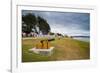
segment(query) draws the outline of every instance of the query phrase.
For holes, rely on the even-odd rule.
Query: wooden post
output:
[[[47,50],[48,48],[48,39],[47,41]]]
[[[41,47],[43,50],[43,41],[41,41],[42,47]]]

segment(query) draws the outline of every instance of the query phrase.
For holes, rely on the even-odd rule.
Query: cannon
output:
[[[41,38],[43,39],[38,39],[38,42],[36,42],[36,46],[28,51],[32,51],[37,54],[48,56],[49,55],[50,56],[53,52],[54,47],[50,45],[50,41],[56,40],[54,39],[48,38],[50,39],[46,38],[45,39]]]

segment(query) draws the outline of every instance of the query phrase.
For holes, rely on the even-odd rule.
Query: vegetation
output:
[[[37,23],[37,21],[35,15],[30,14],[26,14],[28,15],[22,16],[22,22],[23,20],[22,27],[22,32],[29,33],[32,31],[32,28],[36,29],[35,26]],[[35,31],[36,33],[36,30]]]
[[[28,50],[36,46],[36,42],[39,42],[37,41],[41,39],[36,38],[35,40],[35,38],[31,39],[22,39],[22,62],[31,62],[46,61],[51,61],[66,60],[82,60],[89,59],[90,57],[90,49],[89,42],[85,42],[76,40],[71,38],[65,38],[65,37],[60,39],[56,38],[55,39],[54,41],[50,41],[49,44],[50,42],[50,46],[54,46],[53,54],[50,56],[46,56],[40,55],[30,51]]]
[[[45,61],[51,61],[66,60],[82,60],[89,59],[90,57],[90,44],[89,42],[85,42],[73,39],[74,36],[70,36],[70,39],[68,35],[64,35],[61,33],[55,33],[50,31],[51,29],[47,21],[47,20],[40,16],[37,16],[32,13],[28,13],[28,14],[22,16],[22,32],[26,35],[24,36],[29,36],[25,38],[23,36],[22,41],[22,62],[30,62]],[[47,48],[54,47],[53,52],[53,54],[48,56],[47,55],[43,55],[37,54],[31,51],[28,50],[33,48],[36,47],[38,49],[42,48],[41,49]],[[42,33],[42,35],[48,35],[46,34],[53,35],[55,36],[53,37],[57,37],[52,39],[51,38],[47,40],[47,38],[45,37],[40,37],[42,36],[37,37],[33,36],[35,37],[31,37],[30,39],[30,33],[32,36],[35,35],[37,36],[38,35],[40,34],[38,33]],[[46,40],[45,42],[42,40]],[[85,35],[84,37],[86,37]]]
[[[43,34],[48,34],[49,31],[50,33],[50,27],[46,20],[39,16],[38,17],[38,24],[40,31],[42,31]]]
[[[30,14],[24,15],[22,17],[22,23],[23,21],[22,26],[22,32],[24,32],[28,34],[29,33],[35,31],[33,32],[38,33],[41,31],[43,34],[47,34],[50,30],[50,26],[49,25],[45,19],[39,16],[37,18],[34,14],[28,13]],[[39,27],[39,32],[38,31],[36,28]]]

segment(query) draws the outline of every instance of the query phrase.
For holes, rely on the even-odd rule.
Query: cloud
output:
[[[41,11],[27,10],[23,10],[22,13],[22,15],[25,15],[29,13],[35,14],[36,16],[40,16],[47,20],[47,21],[49,24],[51,28],[52,33],[53,32],[57,32],[61,33],[65,34],[63,33],[67,34],[72,35],[70,34],[76,35],[80,34],[83,35],[81,34],[85,35],[89,35],[90,27],[90,14],[88,13],[83,13],[69,12],[56,12],[50,11],[52,12],[45,11]]]

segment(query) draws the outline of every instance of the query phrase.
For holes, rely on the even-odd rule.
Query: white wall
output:
[[[10,36],[11,38],[10,33],[10,28],[11,30],[10,25],[10,0],[1,0],[0,3],[0,73],[8,73],[8,72],[10,65],[9,66],[10,62],[10,39],[11,41]],[[57,3],[56,2],[60,3],[64,2],[62,3],[72,4],[87,5],[94,5],[96,6],[98,10],[96,11],[98,11],[97,14],[98,22],[97,20],[98,24],[98,28],[97,26],[98,29],[96,30],[100,31],[100,27],[99,23],[100,25],[100,19],[99,21],[100,17],[100,6],[99,2],[100,4],[99,0],[34,0],[35,2],[39,2],[38,1],[42,3],[43,2]],[[99,58],[100,52],[100,46],[98,46],[98,67],[94,68],[80,69],[75,69],[69,70],[71,69],[65,70],[58,70],[46,72],[38,72],[41,73],[56,73],[54,72],[61,73],[99,73],[100,69],[99,71],[100,67],[100,62],[99,64],[100,60],[100,56]],[[98,38],[98,45],[100,42],[100,38]],[[98,33],[98,37],[100,37],[99,31]],[[28,1],[30,0],[26,0],[24,1]],[[96,23],[95,25],[97,25]],[[7,34],[4,34],[5,33]]]

